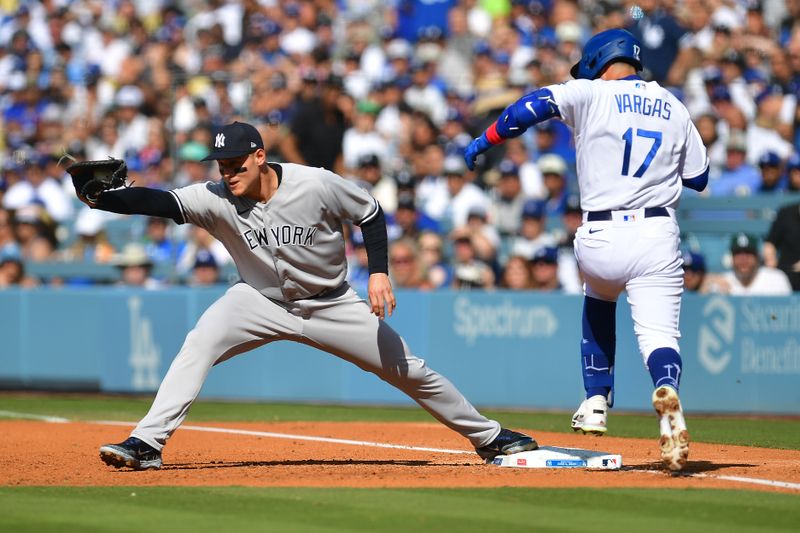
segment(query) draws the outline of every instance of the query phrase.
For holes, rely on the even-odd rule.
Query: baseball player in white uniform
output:
[[[277,340],[290,340],[319,348],[375,374],[407,394],[442,423],[469,439],[482,459],[490,460],[497,455],[536,449],[537,444],[531,437],[501,427],[499,423],[482,416],[447,379],[429,368],[423,360],[413,355],[404,340],[382,320],[387,309],[390,316],[397,303],[387,273],[387,239],[382,207],[364,190],[328,170],[293,164],[268,164],[261,135],[251,124],[236,122],[223,126],[216,134],[209,160],[217,160],[222,179],[166,191],[143,188],[127,188],[104,192],[92,207],[120,213],[170,217],[178,223],[192,223],[209,231],[227,247],[242,278],[203,313],[165,375],[150,410],[123,443],[101,446],[100,457],[108,465],[148,470],[162,466],[162,448],[185,418],[211,367],[239,354]],[[345,245],[342,232],[346,219],[361,227],[369,257],[368,304],[345,283],[346,269]]]
[[[674,472],[686,466],[689,438],[678,394],[682,365],[679,350],[679,318],[683,280],[678,227],[675,214],[683,186],[703,191],[708,181],[708,160],[704,145],[684,106],[658,83],[643,81],[636,73],[642,69],[639,40],[623,29],[610,29],[596,35],[587,42],[581,58],[571,71],[575,80],[534,90],[505,109],[496,122],[464,150],[469,168],[474,167],[477,155],[543,121],[557,116],[574,130],[583,222],[575,237],[575,254],[585,281],[581,349],[586,397],[572,419],[573,430],[602,435],[607,431],[607,409],[613,404],[613,373],[615,358],[615,303],[622,290],[626,290],[641,355],[654,383],[653,403],[660,420],[660,446],[663,463]]]

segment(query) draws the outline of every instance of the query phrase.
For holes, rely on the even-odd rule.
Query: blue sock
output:
[[[612,391],[614,382],[613,371],[615,359],[615,349],[616,343],[615,324],[616,302],[605,301],[586,296],[584,300],[581,349],[583,372],[583,379],[587,398],[597,395],[605,396],[609,402],[610,407],[613,403]]]
[[[682,361],[678,352],[671,348],[658,348],[651,353],[647,361],[647,367],[650,373],[655,388],[657,388],[663,385],[668,385],[678,391],[682,366]]]

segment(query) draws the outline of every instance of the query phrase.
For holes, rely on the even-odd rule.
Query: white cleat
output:
[[[652,399],[654,407],[660,419],[660,430],[661,436],[659,442],[662,461],[667,468],[674,472],[682,470],[687,465],[689,449],[689,435],[682,411],[680,401],[676,390],[668,386],[662,386],[655,389]]]
[[[606,397],[601,395],[595,395],[583,401],[578,409],[573,416],[571,426],[574,431],[581,431],[585,434],[591,434],[601,436],[605,434],[607,430],[607,415],[608,407]]]

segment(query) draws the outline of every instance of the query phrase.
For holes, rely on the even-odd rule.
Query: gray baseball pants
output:
[[[387,324],[371,313],[369,305],[347,285],[328,296],[291,302],[279,302],[269,299],[247,284],[239,283],[227,289],[225,294],[208,308],[187,336],[181,349],[164,377],[150,410],[131,434],[159,450],[185,418],[191,405],[198,395],[211,367],[232,357],[273,341],[289,340],[313,346],[348,361],[377,376],[404,392],[443,424],[467,438],[475,448],[487,445],[500,433],[499,423],[482,416],[448,379],[427,367],[423,360],[411,354],[405,341]]]

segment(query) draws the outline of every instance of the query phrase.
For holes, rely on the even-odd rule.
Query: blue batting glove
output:
[[[464,158],[467,166],[470,170],[474,170],[475,165],[475,161],[478,155],[486,151],[493,146],[488,140],[485,133],[484,133],[472,141],[464,150]]]

